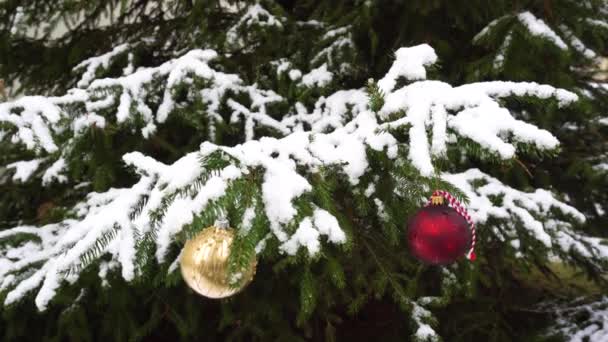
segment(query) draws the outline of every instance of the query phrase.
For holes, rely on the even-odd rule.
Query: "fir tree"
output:
[[[3,340],[130,340],[163,339],[312,340],[383,339],[507,341],[529,339],[606,338],[606,299],[591,296],[607,289],[608,248],[606,244],[608,166],[607,88],[594,79],[598,57],[607,54],[608,2],[568,0],[469,2],[409,1],[282,1],[180,0],[6,1],[0,4],[0,74],[8,90],[0,105],[0,289]],[[406,243],[407,220],[421,208],[435,189],[448,190],[466,203],[478,227],[477,260],[439,267],[422,264],[411,256]],[[229,259],[231,275],[239,275],[255,254],[259,267],[252,283],[236,296],[218,301],[201,298],[187,288],[179,272],[179,254],[187,240],[221,217],[226,217],[237,234]],[[581,311],[594,313],[571,322]]]

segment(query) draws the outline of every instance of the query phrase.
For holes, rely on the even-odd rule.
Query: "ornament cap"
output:
[[[223,229],[228,229],[229,227],[229,222],[227,218],[223,215],[222,215],[215,220],[214,225],[216,228]]]
[[[439,195],[435,195],[431,196],[431,204],[434,205],[442,205],[444,201],[442,200],[444,200],[443,196]]]

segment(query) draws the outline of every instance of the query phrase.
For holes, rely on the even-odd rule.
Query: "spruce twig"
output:
[[[366,91],[369,97],[369,104],[370,108],[374,113],[378,113],[384,105],[384,97],[385,95],[374,80],[374,79],[370,78],[367,84]]]

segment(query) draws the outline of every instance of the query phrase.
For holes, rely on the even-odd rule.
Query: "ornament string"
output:
[[[472,235],[471,246],[467,254],[467,259],[473,262],[476,258],[475,250],[476,238],[476,232],[475,225],[471,217],[465,207],[452,195],[448,192],[443,190],[435,190],[426,206],[433,204],[440,204],[442,199],[448,200],[450,206],[455,209],[458,214],[459,214],[469,223]]]

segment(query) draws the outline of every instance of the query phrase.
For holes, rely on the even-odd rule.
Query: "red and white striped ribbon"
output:
[[[475,225],[467,211],[465,207],[452,195],[449,192],[441,190],[435,190],[426,206],[432,205],[432,198],[435,197],[440,196],[447,200],[450,206],[454,209],[469,223],[472,235],[471,246],[469,251],[466,258],[473,262],[476,258],[476,255],[474,250],[476,242],[476,232]]]

